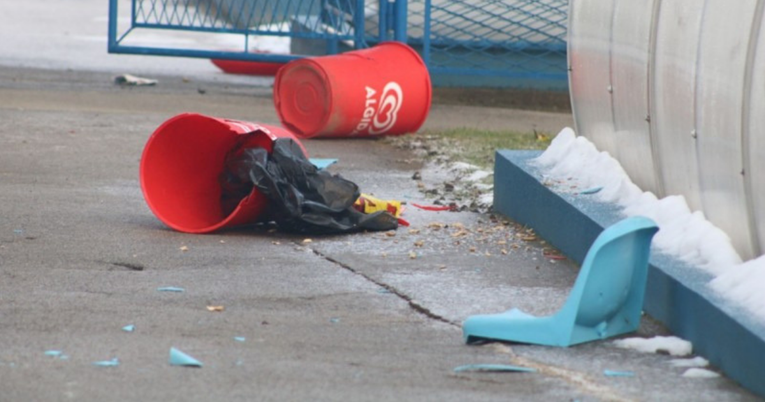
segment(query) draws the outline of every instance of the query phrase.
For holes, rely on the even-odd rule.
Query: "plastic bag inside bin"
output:
[[[365,214],[353,208],[353,203],[360,197],[360,190],[356,184],[337,175],[333,175],[324,170],[319,170],[306,158],[298,144],[291,139],[276,139],[271,154],[262,148],[248,148],[229,157],[226,162],[226,170],[222,179],[223,195],[223,208],[249,194],[253,185],[269,200],[268,208],[262,220],[273,221],[283,230],[296,233],[317,234],[346,233],[367,230],[375,231],[396,229],[398,225],[397,219],[389,213],[384,211],[370,214]]]

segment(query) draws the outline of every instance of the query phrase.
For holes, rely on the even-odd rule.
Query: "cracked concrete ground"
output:
[[[659,400],[742,401],[757,399],[726,378],[690,379],[669,364],[670,357],[619,349],[607,340],[565,349],[503,344],[463,345],[459,323],[469,315],[517,307],[536,314],[551,313],[564,301],[578,271],[570,262],[544,258],[545,243],[514,225],[484,214],[421,211],[410,206],[404,213],[411,226],[394,232],[306,238],[262,229],[238,229],[207,235],[190,235],[172,231],[159,222],[144,203],[136,174],[143,145],[156,126],[177,113],[191,111],[217,116],[277,124],[268,88],[163,76],[159,87],[123,89],[113,85],[109,73],[0,68],[0,249],[0,399],[11,401],[56,400],[104,401],[321,400],[540,400]],[[311,156],[340,158],[332,169],[379,197],[423,202],[411,174],[422,167],[413,156],[374,140],[304,140]],[[432,127],[454,125],[564,126],[571,116],[435,105],[428,124]],[[454,367],[478,363],[518,364],[538,369],[537,373],[455,373]],[[170,346],[178,348],[204,363],[201,369],[174,367],[167,363]],[[665,334],[647,317],[638,335]],[[604,369],[634,371],[635,377],[605,377]],[[116,358],[121,362],[118,367],[97,367],[91,363]],[[183,287],[183,293],[157,292],[161,286]],[[45,350],[60,350],[67,358],[45,356]],[[206,306],[224,306],[224,312],[209,312]],[[131,334],[120,329],[130,323],[137,327]]]

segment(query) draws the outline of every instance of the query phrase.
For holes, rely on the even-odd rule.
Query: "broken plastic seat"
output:
[[[513,308],[505,313],[470,316],[463,324],[463,336],[467,343],[491,340],[564,347],[586,342],[603,339],[634,331],[638,328],[644,299],[651,240],[659,228],[652,220],[644,217],[631,217],[620,221],[604,230],[590,247],[570,295],[561,309],[552,316],[537,317]]]

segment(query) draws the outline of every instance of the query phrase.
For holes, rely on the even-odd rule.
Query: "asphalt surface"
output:
[[[161,77],[158,87],[122,88],[113,84],[111,73],[1,67],[0,72],[0,260],[0,401],[77,401],[390,400],[537,400],[541,401],[644,400],[740,401],[757,399],[726,378],[690,379],[669,364],[669,356],[618,349],[608,340],[565,349],[503,344],[468,346],[462,342],[460,322],[471,314],[497,312],[514,306],[539,315],[554,312],[565,299],[578,271],[572,263],[544,258],[544,239],[532,239],[525,230],[488,214],[421,211],[410,206],[403,215],[412,225],[394,232],[312,237],[287,235],[267,228],[247,228],[206,235],[192,235],[171,231],[155,218],[143,200],[138,179],[139,158],[147,138],[162,122],[182,111],[277,124],[268,87],[168,75]],[[310,156],[340,158],[331,170],[358,183],[363,190],[384,198],[427,203],[411,176],[424,166],[415,156],[376,140],[305,140]],[[509,110],[434,105],[427,127],[549,128],[570,124],[571,116]],[[456,366],[481,363],[515,364],[538,369],[536,373],[457,373]],[[204,363],[202,368],[175,367],[168,363],[169,348],[176,347]],[[661,327],[645,317],[638,336],[666,334]],[[606,369],[635,372],[633,377],[604,377]],[[100,367],[92,363],[117,358],[117,367]],[[184,288],[182,293],[156,291],[165,285]],[[59,350],[66,358],[45,355],[48,350]],[[210,312],[207,306],[224,306],[222,312]],[[135,324],[134,333],[120,329]]]

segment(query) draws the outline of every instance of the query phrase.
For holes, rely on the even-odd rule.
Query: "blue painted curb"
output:
[[[644,307],[644,311],[664,324],[672,333],[693,343],[694,352],[706,358],[728,376],[759,396],[765,396],[765,325],[754,321],[746,312],[724,300],[706,286],[711,276],[684,263],[654,250],[650,262]],[[603,229],[623,218],[617,205],[594,201],[592,196],[578,193],[557,192],[545,185],[542,174],[529,162],[542,152],[536,151],[517,151],[499,150],[496,155],[494,182],[494,210],[522,224],[531,227],[543,238],[571,259],[581,264],[591,244]]]

